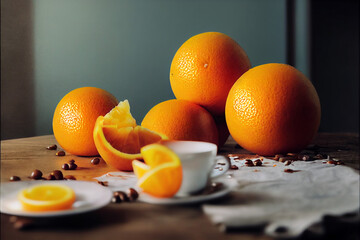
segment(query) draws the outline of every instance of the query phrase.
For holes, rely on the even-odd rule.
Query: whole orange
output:
[[[196,35],[187,40],[177,51],[172,61],[170,71],[170,81],[173,92],[177,99],[181,99],[190,101],[200,105],[207,109],[213,116],[224,115],[226,99],[229,91],[238,78],[252,66],[245,52],[238,43],[228,36],[222,33],[214,32],[207,32]]]
[[[263,155],[273,155],[278,153],[297,152],[301,150],[308,145],[317,132],[320,122],[321,111],[319,98],[314,87],[307,77],[293,67],[285,64],[270,63],[258,66],[251,69],[240,77],[230,90],[226,104],[226,120],[230,133],[237,143],[246,149],[252,152]]]
[[[151,130],[165,135],[172,140],[181,140],[204,141],[218,144],[218,134],[215,122],[213,118],[209,112],[197,104],[184,100],[178,100],[175,99],[162,102],[154,106],[145,116],[141,124],[142,126]]]
[[[118,102],[116,98],[108,92],[102,89],[93,87],[83,87],[71,91],[63,97],[56,107],[53,118],[53,132],[56,139],[63,149],[72,154],[84,156],[89,156],[98,155],[98,151],[96,149],[93,138],[93,132],[95,123],[98,116],[107,114],[110,110],[116,106]]]

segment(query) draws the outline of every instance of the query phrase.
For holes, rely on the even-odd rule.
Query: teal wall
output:
[[[160,102],[174,97],[169,82],[169,71],[172,58],[182,43],[192,36],[202,32],[213,31],[223,32],[236,40],[246,51],[253,66],[270,62],[285,62],[286,51],[285,18],[285,0],[279,0],[224,0],[170,1],[160,0],[61,0],[34,0],[34,84],[36,128],[36,135],[51,134],[52,130],[51,124],[53,112],[57,104],[64,95],[73,89],[84,86],[95,86],[110,91],[118,100],[129,99],[133,115],[139,123],[151,107]]]

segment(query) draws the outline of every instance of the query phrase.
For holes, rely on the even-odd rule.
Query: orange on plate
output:
[[[160,144],[151,144],[142,148],[141,151],[145,163],[137,160],[133,161],[134,172],[138,179],[138,185],[144,192],[149,194],[152,196],[162,198],[168,198],[174,196],[180,188],[182,183],[182,170],[181,163],[179,158],[172,150],[165,146]]]
[[[308,78],[295,68],[285,64],[271,63],[258,66],[251,69],[239,78],[230,91],[227,99],[226,108],[226,120],[230,133],[237,143],[246,149],[252,152],[263,155],[273,155],[278,153],[297,152],[301,150],[308,145],[317,132],[320,122],[321,111],[319,98],[314,87]]]
[[[104,115],[117,105],[118,102],[115,97],[108,92],[102,89],[93,87],[83,87],[71,91],[63,97],[56,107],[53,118],[53,132],[57,141],[63,149],[72,154],[84,156],[91,156],[98,155],[98,152],[95,146],[94,141],[92,136],[95,123],[98,116]]]
[[[136,120],[131,116],[129,102],[127,100],[120,102],[117,106],[104,116],[99,116],[96,122],[93,132],[93,137],[97,150],[105,162],[109,165],[121,171],[131,171],[133,170],[131,162],[135,159],[141,159],[142,157],[140,150],[143,146],[154,143],[166,138],[166,136],[154,132],[136,124]]]
[[[170,81],[172,90],[177,99],[181,99],[190,101],[200,105],[208,110],[212,115],[216,116],[223,115],[225,111],[225,105],[227,96],[229,91],[238,78],[251,67],[251,65],[246,53],[237,42],[230,37],[222,33],[216,32],[206,32],[194,36],[187,40],[177,51],[172,61],[170,71]]]
[[[171,140],[182,140],[203,141],[218,144],[218,131],[213,117],[209,112],[197,104],[184,100],[171,99],[160,103],[155,106],[147,113],[142,122],[141,125],[153,131],[166,135]]]
[[[39,212],[48,211],[54,211],[65,210],[70,209],[75,201],[76,197],[74,191],[69,187],[65,185],[58,185],[44,184],[42,185],[37,185],[27,188],[23,190],[18,194],[18,198],[23,207],[24,210],[29,211],[35,211]]]

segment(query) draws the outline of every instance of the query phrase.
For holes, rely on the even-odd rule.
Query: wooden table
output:
[[[224,232],[220,231],[218,226],[214,226],[201,210],[201,205],[181,206],[159,206],[136,202],[131,203],[111,204],[99,210],[92,212],[75,216],[31,221],[29,227],[21,230],[14,228],[11,215],[1,214],[1,240],[34,239],[59,239],[63,240],[80,239],[145,239],[225,239],[273,239],[262,234],[262,227],[231,230]],[[92,158],[69,155],[61,157],[55,155],[56,151],[46,150],[47,145],[58,144],[52,135],[27,138],[1,141],[1,182],[8,182],[11,175],[17,175],[23,180],[28,180],[28,177],[35,168],[41,170],[45,175],[56,169],[61,170],[62,164],[74,158],[79,168],[74,171],[63,171],[65,175],[73,175],[79,180],[86,180],[91,181],[95,177],[114,170],[102,161],[99,165],[89,164]],[[334,158],[343,160],[346,165],[359,170],[359,135],[354,133],[320,133],[313,142],[317,151],[327,154]],[[342,239],[360,239],[355,225],[341,225],[334,220],[325,219],[329,230],[319,239],[327,239],[331,236],[338,236]],[[240,147],[230,138],[219,153],[224,155],[237,153],[243,158],[255,156]],[[231,195],[214,202],[223,203],[232,198]],[[314,235],[309,232],[305,232],[302,238],[308,238]],[[19,219],[25,221],[29,219]]]

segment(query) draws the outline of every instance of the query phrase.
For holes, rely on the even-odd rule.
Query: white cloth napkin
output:
[[[320,221],[324,215],[330,215],[339,216],[346,213],[359,211],[359,174],[351,168],[341,165],[326,164],[324,160],[308,161],[296,161],[287,167],[283,163],[268,159],[264,159],[262,166],[254,167],[248,167],[244,165],[245,160],[239,160],[232,158],[232,164],[239,166],[239,170],[231,170],[219,179],[233,189],[232,199],[224,205],[207,204],[203,205],[203,210],[210,218],[213,223],[222,225],[226,227],[242,227],[266,224],[265,233],[271,236],[280,237],[295,237],[299,235],[312,224]],[[299,171],[291,173],[284,172],[285,168]]]

